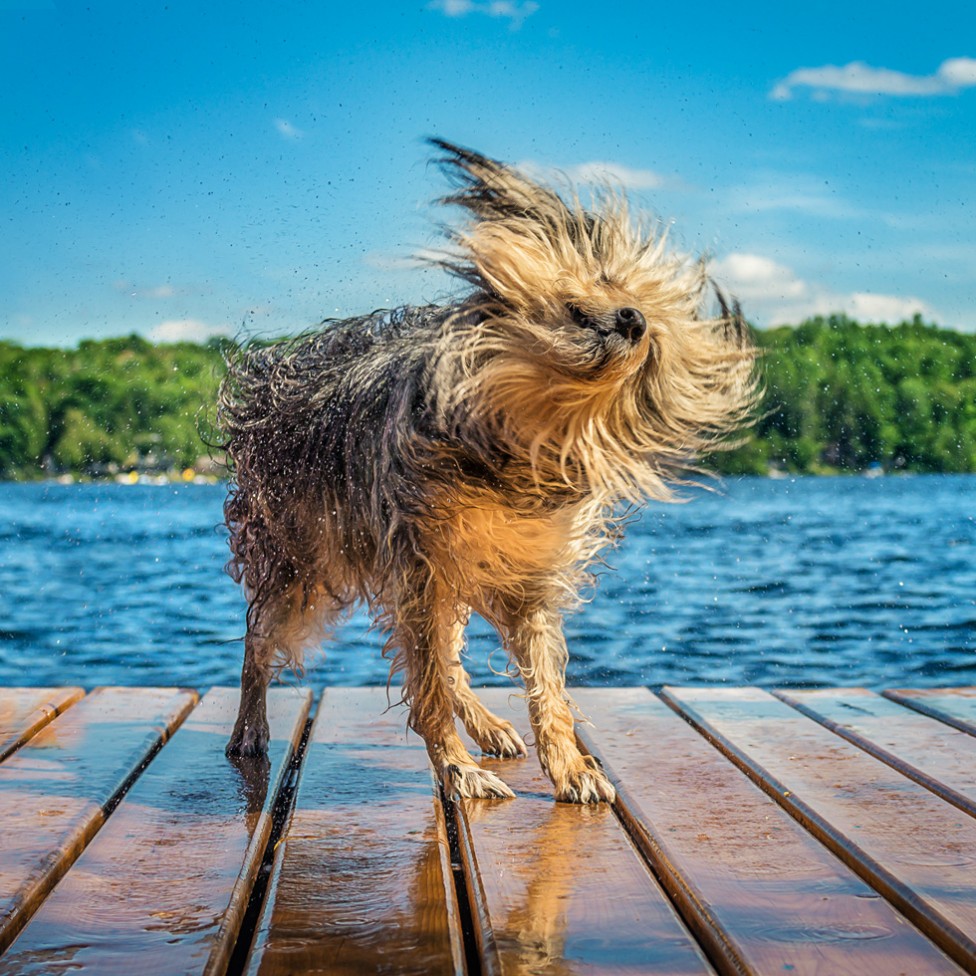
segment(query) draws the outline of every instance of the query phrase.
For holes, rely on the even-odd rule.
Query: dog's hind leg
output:
[[[470,687],[470,677],[461,663],[461,653],[464,642],[463,636],[468,614],[459,614],[452,627],[448,679],[454,702],[454,711],[461,720],[467,732],[485,754],[507,758],[525,757],[528,753],[524,741],[511,723],[495,715],[482,704]]]
[[[247,615],[247,631],[244,641],[244,657],[241,678],[241,695],[238,716],[225,752],[227,756],[265,756],[267,752],[270,735],[266,704],[267,692],[274,670],[273,665],[276,654],[286,648],[289,630],[294,628],[301,615],[301,599],[299,589],[292,583],[274,599],[262,599],[252,602]]]
[[[595,759],[582,754],[575,740],[573,715],[565,689],[565,672],[568,656],[559,614],[541,607],[532,610],[521,609],[503,622],[502,634],[517,661],[526,686],[530,719],[536,741],[536,749],[543,768],[554,784],[556,799],[565,802],[587,803],[615,800],[615,790]]]
[[[241,695],[238,715],[230,738],[225,749],[226,756],[266,756],[270,734],[267,716],[267,689],[272,675],[271,660],[274,650],[267,640],[258,639],[250,631],[245,638],[244,660],[241,677]]]
[[[454,602],[444,597],[436,583],[428,577],[415,587],[408,596],[397,603],[396,617],[390,643],[400,649],[405,667],[404,697],[410,708],[409,726],[424,739],[431,761],[449,796],[496,798],[510,798],[514,796],[510,788],[493,773],[478,766],[465,747],[455,725],[455,697],[451,689],[454,658],[454,642],[458,616]]]

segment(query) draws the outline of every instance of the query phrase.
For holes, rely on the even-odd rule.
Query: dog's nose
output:
[[[630,342],[636,342],[642,337],[646,330],[646,321],[643,315],[638,309],[630,307],[624,307],[616,310],[615,321],[615,330]]]

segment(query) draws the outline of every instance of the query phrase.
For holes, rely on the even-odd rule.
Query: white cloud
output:
[[[950,59],[943,62],[938,71],[939,77],[944,80],[947,85],[954,88],[960,88],[976,86],[976,59],[963,57]]]
[[[882,322],[895,323],[910,319],[916,314],[921,314],[925,318],[930,320],[936,317],[928,304],[918,298],[894,296],[864,292],[856,292],[846,297],[842,310],[860,321]]]
[[[665,178],[652,170],[631,168],[618,163],[597,161],[577,165],[565,171],[573,182],[592,185],[609,184],[633,190],[656,189],[663,187],[666,183]]]
[[[924,97],[954,94],[964,88],[976,86],[976,59],[964,57],[945,60],[933,75],[913,75],[891,69],[874,67],[862,62],[852,62],[844,66],[826,65],[821,67],[796,69],[773,87],[769,98],[782,101],[791,99],[797,88],[811,89],[815,98],[826,99],[833,93],[840,92],[864,95],[885,95],[898,97],[919,96]]]
[[[729,282],[732,290],[741,300],[780,298],[801,298],[806,296],[809,290],[807,284],[798,278],[792,270],[767,258],[752,254],[735,253],[712,263],[711,272],[716,278]]]
[[[181,319],[179,320],[166,320],[158,324],[149,332],[150,341],[161,343],[180,342],[203,342],[214,336],[231,334],[231,329],[226,325],[214,325],[195,319]]]
[[[820,284],[812,284],[802,279],[790,268],[760,255],[741,253],[734,253],[712,263],[710,272],[723,288],[742,301],[747,318],[762,325],[797,324],[808,317],[842,312],[861,322],[885,322],[892,324],[907,320],[918,314],[931,321],[940,319],[929,303],[914,297],[865,292],[841,293]]]
[[[836,218],[847,219],[859,215],[857,208],[841,198],[831,186],[822,179],[796,174],[788,176],[772,173],[759,174],[755,183],[731,188],[728,195],[730,205],[734,212],[756,213],[781,210],[807,213],[823,218]]]
[[[543,165],[530,161],[524,161],[517,164],[517,169],[532,178],[556,184],[568,182],[572,184],[598,187],[607,185],[627,190],[638,190],[659,189],[673,184],[673,181],[650,169],[635,169],[619,163],[604,161],[591,161],[564,168]]]
[[[301,140],[305,135],[304,131],[298,128],[291,121],[281,118],[277,118],[272,121],[275,128],[282,137],[288,140]]]
[[[527,18],[539,10],[539,4],[531,0],[523,0],[519,2],[512,0],[431,0],[427,9],[437,10],[449,17],[462,17],[472,13],[477,13],[496,18],[508,19],[512,28],[518,30]]]

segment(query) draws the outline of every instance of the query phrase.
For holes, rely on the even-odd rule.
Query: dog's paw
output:
[[[590,756],[582,756],[580,764],[569,770],[556,784],[555,797],[557,801],[562,802],[585,804],[603,802],[614,802],[616,795],[615,789],[595,759]]]
[[[515,794],[498,776],[477,766],[451,764],[445,767],[442,775],[445,792],[449,798],[454,799],[465,797],[471,798],[504,799],[514,798]]]
[[[527,756],[527,748],[522,738],[511,723],[501,720],[498,725],[482,727],[473,737],[484,754],[504,758],[523,758]]]
[[[228,758],[239,757],[267,757],[270,732],[267,722],[245,723],[239,722],[235,726],[230,739],[225,748],[225,754]]]

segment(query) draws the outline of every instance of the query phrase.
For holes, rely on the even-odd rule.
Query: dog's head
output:
[[[669,249],[665,235],[655,234],[650,223],[632,218],[625,195],[608,187],[595,193],[593,206],[585,207],[574,192],[566,197],[511,167],[467,149],[433,139],[444,155],[438,161],[456,189],[441,202],[464,207],[470,219],[448,232],[457,253],[438,262],[474,287],[466,306],[475,311],[464,351],[469,382],[463,391],[507,406],[536,429],[530,446],[535,460],[546,455],[558,461],[564,480],[592,482],[603,460],[585,464],[586,476],[567,472],[567,459],[600,454],[579,439],[611,444],[635,457],[630,469],[660,472],[639,488],[661,496],[665,472],[700,451],[720,447],[725,434],[741,425],[754,400],[753,350],[737,305],[730,310],[719,294],[717,317],[702,314],[709,282],[703,261],[693,262]]]

